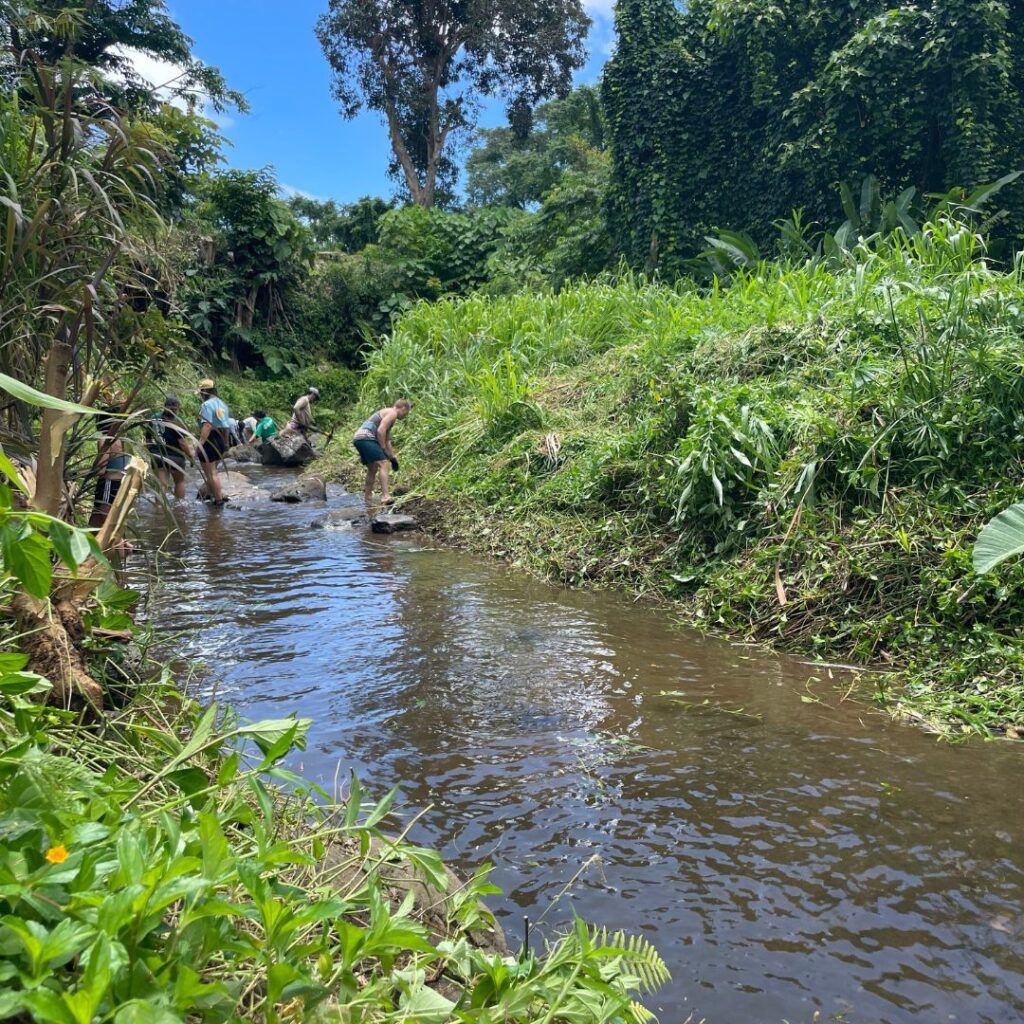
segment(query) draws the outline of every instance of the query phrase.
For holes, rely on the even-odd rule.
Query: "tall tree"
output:
[[[481,96],[504,96],[511,112],[526,110],[541,99],[568,92],[572,72],[585,61],[584,42],[589,23],[580,0],[329,0],[327,12],[318,19],[316,33],[333,72],[333,90],[345,117],[351,118],[364,106],[381,113],[387,125],[394,157],[391,171],[403,180],[413,202],[426,208],[434,205],[446,173],[454,169],[449,152],[458,134],[473,125]]]

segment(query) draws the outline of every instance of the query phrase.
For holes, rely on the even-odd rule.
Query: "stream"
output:
[[[810,1024],[814,1015],[851,1024],[1007,1024],[1024,1019],[1024,747],[1007,743],[947,744],[842,695],[847,684],[826,669],[701,637],[677,628],[664,611],[636,606],[620,595],[564,591],[490,561],[434,547],[422,536],[310,529],[325,507],[251,502],[214,511],[190,500],[171,511],[151,501],[143,509],[128,581],[148,588],[155,626],[174,635],[173,656],[205,663],[202,687],[254,719],[294,714],[313,719],[307,750],[294,763],[329,789],[355,767],[366,789],[379,796],[400,786],[399,812],[408,817],[431,804],[411,834],[465,872],[490,859],[505,896],[490,900],[515,949],[527,914],[549,936],[577,913],[591,922],[646,933],[667,961],[674,980],[645,1002],[667,1024],[704,1019],[710,1024]],[[274,486],[283,477],[255,467],[247,472],[259,486]],[[162,548],[158,582],[147,584],[155,549]],[[331,507],[356,500],[332,489]]]

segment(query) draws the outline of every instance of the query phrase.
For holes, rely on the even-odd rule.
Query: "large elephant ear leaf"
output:
[[[973,563],[977,574],[986,573],[1007,559],[1024,553],[1024,503],[1018,503],[1009,507],[994,517],[980,532],[973,550]]]

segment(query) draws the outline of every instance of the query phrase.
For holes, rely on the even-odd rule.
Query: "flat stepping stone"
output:
[[[372,521],[371,528],[373,533],[387,534],[418,529],[418,522],[413,516],[396,513],[382,513],[375,516]]]

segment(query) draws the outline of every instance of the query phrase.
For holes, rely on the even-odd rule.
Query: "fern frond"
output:
[[[668,967],[653,945],[645,937],[638,935],[627,935],[622,929],[609,935],[607,928],[598,928],[594,927],[589,936],[595,953],[599,955],[620,957],[635,974],[642,988],[649,992],[655,991],[667,982],[671,977]]]

